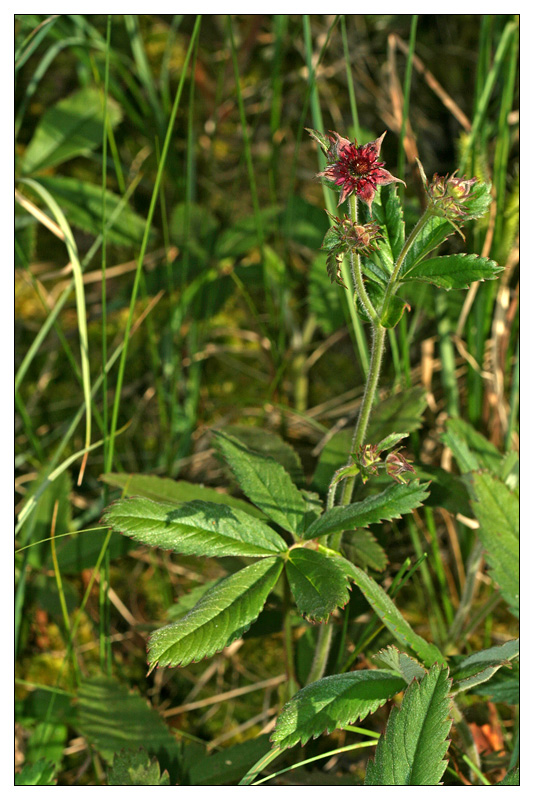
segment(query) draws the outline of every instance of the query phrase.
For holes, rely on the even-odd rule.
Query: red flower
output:
[[[311,136],[317,140],[325,152],[329,165],[317,176],[332,182],[337,186],[342,187],[338,206],[354,193],[371,208],[377,187],[390,184],[394,182],[404,182],[390,174],[384,167],[384,163],[378,160],[382,143],[385,133],[373,142],[360,146],[356,142],[352,143],[335,132],[330,132],[328,138],[315,131],[309,131]]]

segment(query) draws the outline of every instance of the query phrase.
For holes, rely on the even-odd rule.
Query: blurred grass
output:
[[[70,691],[77,681],[70,642],[83,674],[98,674],[102,667],[136,683],[156,703],[180,704],[207,668],[197,664],[172,679],[142,675],[144,639],[153,621],[162,619],[172,598],[212,576],[206,564],[136,551],[129,557],[113,538],[75,531],[96,527],[108,495],[98,476],[107,471],[155,473],[220,486],[225,478],[210,450],[208,427],[243,421],[281,434],[297,447],[309,476],[324,432],[350,423],[356,413],[368,359],[365,327],[336,287],[313,288],[318,251],[328,224],[324,205],[335,211],[335,196],[313,179],[321,163],[304,126],[336,131],[368,142],[388,129],[381,154],[393,175],[404,174],[407,230],[415,222],[422,201],[414,156],[420,157],[428,174],[459,171],[493,181],[494,205],[488,218],[466,229],[468,248],[497,259],[507,269],[504,278],[455,294],[410,290],[411,313],[391,335],[381,389],[424,384],[429,401],[422,428],[410,437],[419,462],[450,468],[450,457],[437,438],[448,414],[466,418],[501,450],[517,448],[518,354],[518,137],[517,22],[511,15],[257,15],[58,15],[16,16],[16,156],[18,187],[26,205],[16,205],[16,493],[19,547],[54,535],[57,552],[35,547],[17,555],[18,677]],[[417,520],[393,534],[392,571],[410,554],[429,553],[406,601],[438,640],[444,640],[462,588],[462,573],[473,543],[470,531],[454,518],[426,508],[423,528]],[[120,112],[113,125],[103,114],[97,137],[45,169],[24,174],[24,157],[36,135],[59,136],[54,109],[58,103],[89,87]],[[45,182],[49,179],[75,179],[102,192],[101,214],[91,216],[80,193],[78,226],[69,221],[78,208],[63,206],[61,228],[68,241],[71,227],[75,251],[28,209],[28,200],[47,214]],[[217,689],[277,674],[281,642],[271,636],[265,658],[258,658],[252,638],[226,664],[217,659]],[[260,714],[261,698],[191,721],[189,733],[209,741]],[[97,780],[102,768],[93,758],[84,768],[82,749],[63,756],[60,783]],[[30,730],[38,721],[56,719],[59,706],[29,713],[32,692],[19,694],[19,718]],[[485,585],[476,604],[487,608],[474,637],[490,619],[494,637],[508,631]],[[52,625],[60,631],[62,668],[34,670],[50,644]],[[103,444],[89,451],[83,417],[94,420]],[[54,518],[54,500],[69,506],[70,514]],[[88,458],[81,486],[75,486],[84,450]],[[260,723],[237,734],[237,740],[261,729]],[[68,539],[77,552],[66,568]],[[118,219],[124,220],[120,239],[112,235]],[[108,206],[105,191],[114,193],[117,204]]]

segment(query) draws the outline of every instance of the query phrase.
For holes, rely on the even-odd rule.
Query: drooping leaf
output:
[[[262,557],[286,550],[287,546],[282,538],[262,521],[247,514],[236,508],[198,500],[183,504],[178,507],[170,503],[158,503],[150,499],[133,497],[115,501],[104,513],[102,520],[114,530],[147,545],[188,555],[221,557],[226,556],[239,556]]]
[[[472,654],[463,660],[455,669],[453,673],[453,694],[469,689],[486,682],[503,666],[511,666],[511,660],[516,658],[519,654],[519,640],[515,639],[505,643],[504,645],[492,647]]]
[[[474,472],[467,477],[468,485],[473,497],[472,505],[474,513],[480,524],[477,533],[485,549],[486,557],[493,578],[499,586],[502,595],[514,615],[519,617],[519,502],[517,494],[509,489],[505,483],[485,472]]]
[[[386,553],[382,547],[368,529],[363,528],[353,531],[348,531],[345,535],[343,542],[343,549],[348,559],[352,562],[360,566],[364,567],[368,566],[375,570],[380,572],[384,570],[388,563],[388,558]]]
[[[100,476],[100,479],[109,485],[123,489],[128,496],[141,496],[160,502],[170,502],[178,504],[195,500],[200,500],[227,505],[241,510],[250,515],[265,519],[265,515],[254,506],[246,501],[218,491],[212,488],[182,480],[176,481],[172,479],[152,475],[117,473],[109,473]]]
[[[442,776],[447,764],[445,757],[449,743],[447,739],[451,726],[448,670],[435,665],[420,683],[414,680],[406,690],[401,707],[393,709],[388,720],[386,731],[379,739],[374,760],[368,763],[364,786],[422,786],[439,785]]]
[[[115,679],[106,677],[97,677],[84,680],[81,684],[78,697],[77,712],[78,719],[76,727],[80,732],[108,764],[112,763],[117,752],[124,748],[135,749],[144,747],[150,756],[155,756],[162,768],[168,770],[174,783],[178,780],[180,752],[178,743],[154,708],[135,691],[130,691]]]
[[[286,572],[291,590],[300,613],[312,621],[324,622],[337,607],[344,607],[349,599],[349,582],[347,578],[346,563],[344,559],[329,556],[317,551],[299,547],[290,549],[286,563]]]
[[[34,763],[25,763],[20,773],[15,773],[15,786],[56,786],[56,779],[54,779],[55,765],[43,759],[41,759]]]
[[[103,116],[102,96],[98,89],[86,86],[45,111],[39,122],[32,138],[26,149],[21,161],[22,173],[26,175],[55,166],[77,156],[86,156],[102,144]],[[108,96],[108,121],[113,128],[120,122],[122,115],[120,107],[112,98]]]
[[[355,528],[360,528],[383,521],[398,518],[420,506],[428,495],[428,484],[421,484],[415,479],[408,484],[392,484],[379,494],[369,496],[362,501],[343,506],[337,506],[325,511],[323,515],[313,522],[303,534],[303,538],[310,539]]]
[[[265,513],[272,520],[291,533],[297,534],[301,532],[307,511],[307,506],[305,501],[284,467],[272,458],[249,449],[237,439],[219,431],[216,434],[216,445],[231,468],[240,486],[249,499]]]
[[[446,290],[455,289],[467,289],[474,281],[492,280],[496,278],[503,268],[490,259],[474,254],[457,254],[432,258],[419,263],[403,275],[402,281],[415,280],[431,283]]]
[[[185,592],[174,604],[167,609],[167,618],[172,621],[178,620],[185,616],[200,600],[203,596],[224,578],[218,578],[195,587],[189,591]]]
[[[158,761],[155,757],[151,758],[143,747],[139,749],[123,749],[116,754],[111,768],[108,774],[108,785],[113,786],[153,786],[170,785],[169,775],[165,770],[162,774]]]
[[[184,618],[155,632],[149,639],[149,666],[183,666],[210,656],[227,646],[240,637],[260,614],[269,593],[274,587],[282,571],[283,561],[277,558],[266,558],[230,575],[215,585]]]
[[[427,674],[427,670],[407,654],[399,651],[396,647],[390,645],[377,653],[372,659],[380,666],[385,666],[403,678],[406,684],[410,684],[414,679],[420,680]]]
[[[429,667],[436,663],[444,665],[446,660],[437,647],[416,634],[401,614],[387,593],[368,574],[354,565],[351,576],[383,623],[402,646],[409,647],[416,652],[424,664]]]
[[[369,714],[375,711],[398,692],[405,688],[404,680],[388,671],[380,670],[359,670],[326,677],[308,685],[295,694],[282,710],[271,738],[274,743],[282,748],[291,747],[300,742],[304,745],[310,739],[365,718]]]
[[[71,225],[96,236],[100,232],[102,225],[102,187],[76,178],[61,176],[42,176],[39,181],[52,195],[66,215]],[[146,224],[144,219],[125,204],[111,226],[107,229],[107,237],[109,242],[119,245],[131,246],[141,242]],[[121,198],[109,190],[105,192],[106,220],[117,212],[117,208],[121,202]]]

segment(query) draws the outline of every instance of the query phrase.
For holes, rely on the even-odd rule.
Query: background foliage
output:
[[[426,554],[396,599],[414,630],[455,657],[504,644],[517,633],[515,583],[517,532],[514,527],[518,434],[518,154],[517,25],[510,15],[423,15],[241,15],[173,16],[18,15],[16,22],[16,504],[17,782],[29,784],[235,784],[266,751],[277,716],[286,698],[280,598],[275,594],[258,623],[214,660],[146,674],[146,639],[162,620],[177,621],[193,606],[205,586],[244,564],[150,550],[101,526],[102,510],[125,490],[161,501],[189,500],[186,481],[204,485],[203,500],[242,504],[233,475],[213,448],[212,428],[223,428],[278,458],[297,485],[322,494],[345,457],[369,359],[364,322],[352,313],[339,287],[330,284],[320,247],[329,224],[323,207],[336,202],[313,177],[318,170],[317,148],[303,128],[333,129],[367,143],[388,129],[381,151],[388,169],[408,183],[403,193],[407,230],[419,215],[423,196],[415,156],[428,172],[477,174],[494,185],[491,214],[466,229],[468,247],[505,267],[500,279],[449,292],[411,282],[401,292],[410,308],[389,338],[380,399],[368,436],[374,442],[388,421],[411,434],[408,446],[421,481],[432,480],[428,502],[401,522],[389,520],[350,542],[386,584]],[[487,778],[495,784],[517,760],[517,670],[515,662],[467,697],[465,714]],[[329,672],[373,667],[367,657],[391,641],[385,629],[373,628],[366,604],[355,589],[338,625]],[[368,755],[356,748],[274,777],[278,785],[362,784]],[[307,675],[318,627],[295,614],[296,670],[301,684]],[[447,692],[444,673],[430,673],[391,720],[385,742],[435,683]],[[350,726],[306,745],[304,760],[358,741]],[[454,740],[443,782],[458,786],[473,779]],[[367,782],[392,769],[382,740]],[[392,700],[366,726],[380,733]],[[464,248],[458,235],[451,236],[441,256]],[[151,475],[137,490],[132,475]],[[497,526],[498,508],[510,511]],[[436,742],[436,771],[443,755]]]

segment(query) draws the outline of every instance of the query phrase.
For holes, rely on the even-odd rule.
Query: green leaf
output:
[[[282,710],[271,738],[274,743],[282,748],[292,747],[300,741],[304,746],[311,737],[316,738],[323,733],[329,733],[336,729],[363,719],[369,714],[374,712],[389,699],[406,687],[404,680],[387,671],[375,670],[359,670],[327,677],[310,684],[295,694]]]
[[[318,324],[324,334],[330,335],[345,325],[345,317],[342,304],[342,295],[336,285],[331,283],[327,278],[326,254],[320,253],[312,261],[309,274],[308,291],[308,303],[309,311],[315,315]]]
[[[298,535],[303,527],[307,510],[307,504],[284,467],[272,458],[249,449],[237,439],[217,430],[216,435],[216,445],[231,468],[244,494],[272,520],[286,530]]]
[[[103,118],[103,108],[101,92],[97,88],[87,87],[76,92],[45,111],[23,156],[21,166],[24,175],[50,168],[78,156],[86,156],[102,144]],[[120,107],[112,98],[108,96],[108,122],[113,128],[120,122],[122,115]]]
[[[400,273],[400,279],[415,267],[422,262],[424,258],[443,243],[451,234],[455,233],[455,229],[447,220],[438,217],[432,216],[422,227],[411,246],[402,265]]]
[[[445,757],[449,743],[447,739],[452,722],[449,712],[450,703],[449,696],[450,682],[447,670],[436,666],[419,683],[415,681],[407,688],[400,708],[393,709],[388,720],[386,731],[379,740],[374,761],[368,763],[364,786],[421,786],[438,785],[447,764]]]
[[[388,558],[386,553],[369,530],[363,528],[356,531],[349,531],[345,534],[343,542],[343,549],[351,562],[363,567],[369,567],[380,572],[384,570],[388,563]]]
[[[149,640],[149,662],[151,669],[155,666],[183,666],[210,656],[223,649],[241,636],[259,615],[270,592],[275,586],[283,567],[282,559],[267,558],[232,574],[216,584],[184,618],[155,632]]]
[[[132,496],[142,496],[160,502],[171,502],[178,504],[195,500],[201,500],[225,505],[239,509],[252,516],[265,519],[265,515],[254,506],[246,501],[231,496],[211,488],[181,480],[177,481],[152,475],[117,473],[109,473],[100,476],[100,479],[109,485],[123,489],[125,494]]]
[[[426,260],[404,273],[402,281],[415,280],[431,283],[447,290],[468,288],[470,284],[476,281],[491,280],[495,279],[503,268],[490,259],[474,254],[459,254],[437,257]]]
[[[480,524],[478,535],[485,549],[491,575],[499,586],[502,595],[514,615],[519,617],[519,502],[517,494],[509,489],[502,481],[486,472],[476,472],[469,475],[466,479],[473,498],[472,505],[474,513]]]
[[[265,430],[256,426],[233,425],[224,427],[223,432],[236,438],[249,449],[257,452],[263,455],[271,457],[285,468],[293,481],[298,486],[305,485],[305,478],[300,457],[294,448],[280,436],[274,432]]]
[[[407,484],[393,484],[379,494],[370,496],[361,501],[344,506],[337,506],[327,511],[310,525],[303,535],[304,539],[310,539],[355,528],[362,528],[375,523],[398,518],[420,506],[428,495],[428,484],[421,484],[416,479]]]
[[[116,753],[124,748],[133,749],[144,747],[150,756],[155,756],[162,768],[168,770],[174,783],[178,778],[180,752],[179,745],[159,715],[138,692],[129,690],[113,678],[97,677],[83,681],[79,690],[77,709],[78,720],[76,727],[80,732],[108,764],[112,764]]]
[[[296,602],[299,612],[311,621],[325,621],[337,607],[344,607],[350,598],[348,588],[347,572],[345,559],[329,557],[322,553],[305,548],[298,547],[290,550],[286,563],[286,572],[290,587]]]
[[[405,309],[411,310],[409,304],[396,295],[393,295],[390,299],[388,306],[382,313],[380,319],[382,326],[389,328],[394,328],[398,323],[402,317]]]
[[[255,738],[224,749],[209,756],[195,759],[189,771],[188,779],[188,785],[205,785],[228,786],[237,781],[248,771],[265,752],[269,750],[268,735],[260,735]]]
[[[143,747],[137,750],[131,749],[124,749],[116,754],[111,768],[108,774],[108,785],[113,786],[153,786],[170,785],[169,775],[166,771],[162,774],[157,758],[151,758]]]
[[[425,665],[429,667],[436,663],[444,665],[445,660],[439,649],[416,634],[398,610],[389,595],[368,575],[362,570],[354,566],[350,576],[358,586],[371,606],[384,624],[402,646],[407,646],[416,652]]]
[[[427,670],[423,667],[414,659],[405,653],[400,651],[395,647],[390,645],[377,653],[372,659],[380,666],[385,666],[392,671],[402,677],[406,684],[410,684],[414,679],[420,680],[427,674]]]
[[[20,773],[15,774],[15,786],[33,786],[37,785],[44,786],[56,786],[56,780],[53,776],[55,771],[55,765],[43,759],[33,763],[25,763]]]
[[[395,262],[403,246],[405,237],[402,207],[394,184],[386,187],[381,187],[376,193],[373,201],[372,220],[379,223],[385,240],[381,240],[377,254],[381,262],[390,275],[393,271]],[[365,221],[370,221],[371,215],[365,206],[363,212]]]
[[[511,669],[497,671],[493,677],[484,684],[483,694],[488,696],[491,701],[495,703],[506,703],[512,705],[518,705],[520,698],[520,677],[519,660],[514,660],[511,665]]]
[[[453,673],[453,694],[469,689],[486,682],[503,666],[511,666],[511,660],[516,658],[519,654],[519,639],[514,639],[500,646],[496,646],[470,655],[458,664]]]
[[[102,188],[98,186],[76,178],[57,176],[52,177],[42,176],[39,181],[52,195],[68,218],[70,224],[96,236],[102,230]],[[145,220],[131,209],[127,204],[122,209],[107,232],[107,238],[110,243],[128,246],[140,243],[143,236],[146,224]],[[122,198],[107,189],[105,195],[106,220],[115,214],[118,206],[122,202]]]
[[[169,503],[158,503],[150,499],[133,497],[116,501],[105,511],[102,520],[114,530],[150,546],[188,555],[221,557],[226,556],[247,556],[251,557],[266,556],[286,550],[287,546],[282,538],[264,523],[235,508],[199,500],[186,503],[178,507]]]
[[[501,786],[520,786],[519,773],[519,767],[515,767],[515,768],[508,772],[506,776],[503,779],[503,780],[494,785]]]
[[[466,421],[456,418],[449,418],[446,423],[446,431],[440,438],[451,450],[462,473],[483,469],[487,469],[497,476],[502,478],[501,471],[503,457],[502,453],[486,438],[478,432]]]

